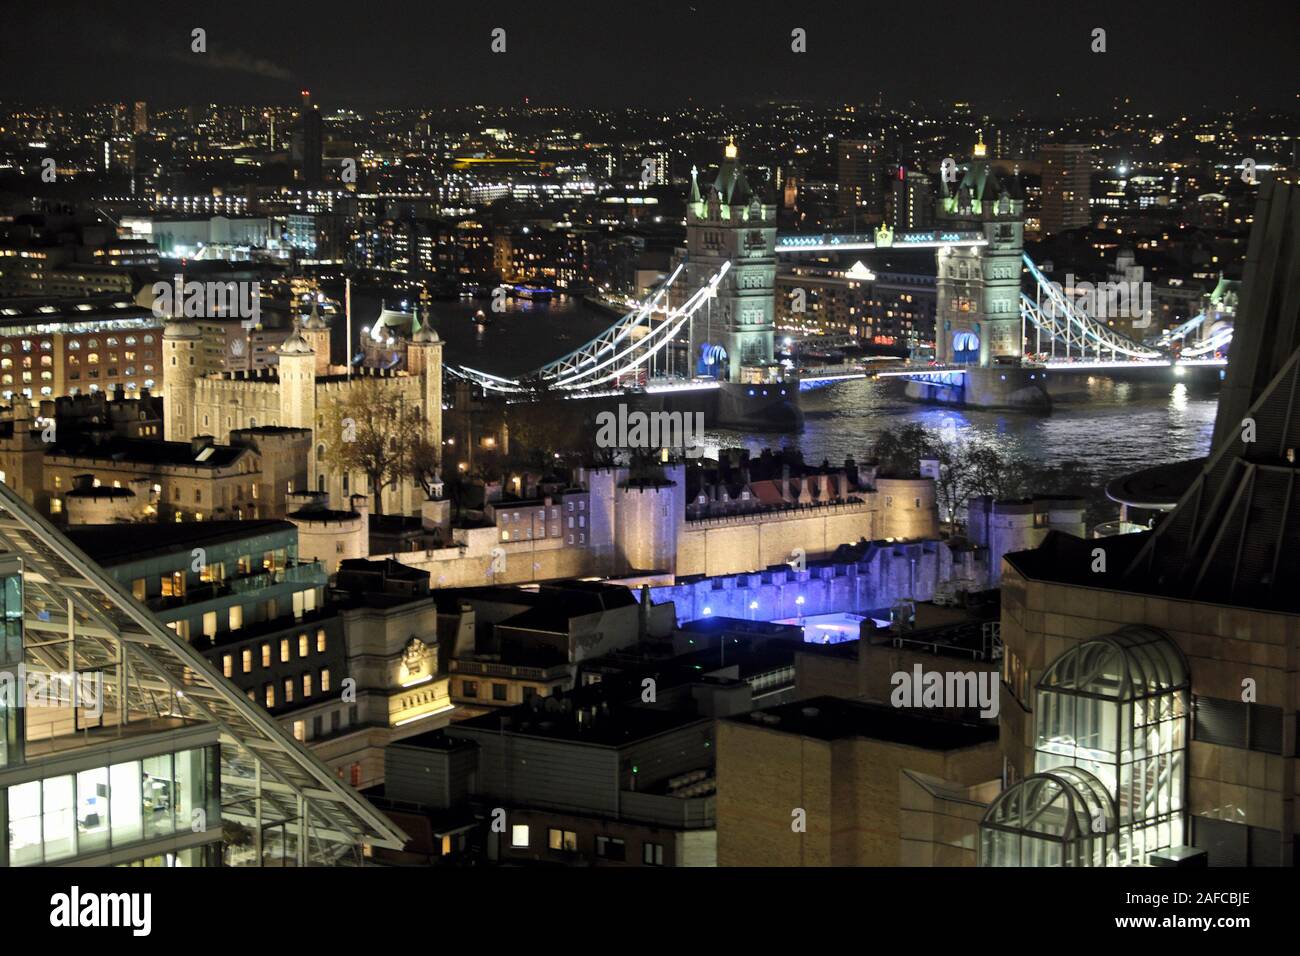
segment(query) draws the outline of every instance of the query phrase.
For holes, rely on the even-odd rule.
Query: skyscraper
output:
[[[929,176],[922,170],[908,170],[900,166],[891,179],[890,218],[895,230],[916,230],[930,228],[934,222],[934,203],[932,185]]]
[[[322,164],[323,146],[322,120],[318,108],[312,104],[310,90],[302,90],[302,109],[300,122],[301,152],[300,178],[305,186],[312,189],[319,188],[323,182]]]
[[[855,216],[867,222],[874,221],[879,217],[881,209],[880,165],[883,144],[878,140],[844,140],[839,143],[837,158],[838,209],[842,216]]]
[[[145,101],[135,101],[133,108],[133,124],[132,128],[134,133],[147,133],[149,128],[148,121],[147,105]]]
[[[1091,163],[1090,148],[1087,144],[1067,143],[1045,144],[1041,150],[1042,173],[1042,197],[1041,226],[1043,234],[1053,234],[1090,225],[1092,220],[1089,207]]]

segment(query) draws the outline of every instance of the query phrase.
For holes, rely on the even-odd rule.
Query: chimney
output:
[[[651,598],[651,592],[648,584],[642,584],[640,591],[640,601],[638,611],[638,627],[639,641],[643,642],[649,637],[649,629]]]
[[[783,501],[787,502],[791,502],[790,485],[790,468],[788,464],[782,464],[782,476],[780,480],[781,496]]]

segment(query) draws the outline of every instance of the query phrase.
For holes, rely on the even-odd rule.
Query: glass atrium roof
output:
[[[1177,647],[1164,635],[1154,629],[1132,624],[1106,636],[1082,642],[1063,654],[1047,669],[1037,686],[1038,690],[1057,691],[1111,700],[1134,700],[1188,688],[1189,678],[1186,663]]]
[[[1102,782],[1086,771],[1072,767],[1062,767],[1030,776],[1005,791],[990,805],[981,825],[989,826],[1058,841],[1069,841],[1077,838],[1108,833],[1115,829],[1115,814],[1112,803]]]

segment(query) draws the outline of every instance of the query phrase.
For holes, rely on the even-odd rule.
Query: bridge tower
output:
[[[1012,184],[1002,182],[986,160],[983,142],[976,146],[973,160],[959,170],[957,183],[943,183],[936,216],[939,229],[982,231],[988,244],[963,248],[941,247],[937,257],[936,359],[941,363],[991,366],[998,356],[1020,356],[1023,351],[1020,300],[1023,243],[1024,201]]]
[[[724,160],[713,183],[702,194],[696,170],[692,170],[691,196],[687,208],[687,287],[691,293],[703,286],[729,259],[733,265],[718,287],[716,299],[697,312],[691,323],[689,342],[693,373],[712,374],[725,381],[758,383],[777,380],[780,367],[774,363],[776,205],[765,202],[750,185],[738,160],[738,149],[732,141],[725,147]]]

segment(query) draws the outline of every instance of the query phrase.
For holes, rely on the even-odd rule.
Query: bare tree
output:
[[[432,497],[436,482],[441,480],[440,471],[441,449],[422,433],[410,442],[408,463],[410,468],[410,476],[425,493],[427,499]]]
[[[387,380],[375,378],[357,378],[348,392],[335,398],[325,409],[323,437],[327,448],[326,461],[331,467],[343,472],[361,472],[366,476],[373,501],[373,514],[383,514],[382,492],[410,476],[410,464],[416,444],[424,439],[424,423],[419,414],[419,408],[389,387]]]

